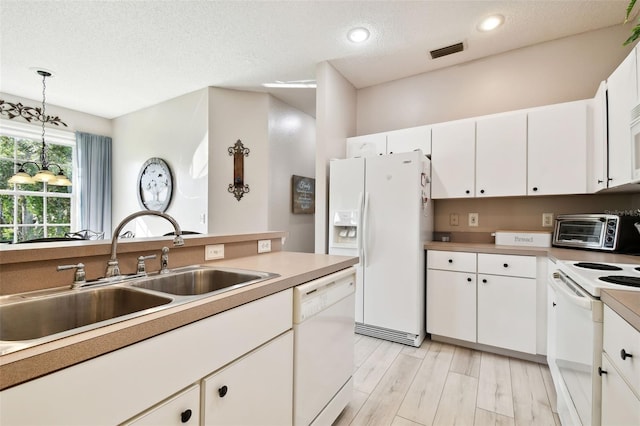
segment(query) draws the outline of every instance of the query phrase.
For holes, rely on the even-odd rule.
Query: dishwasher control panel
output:
[[[356,277],[354,268],[350,268],[296,287],[294,288],[293,319],[293,323],[300,323],[311,317],[355,292],[355,287]]]

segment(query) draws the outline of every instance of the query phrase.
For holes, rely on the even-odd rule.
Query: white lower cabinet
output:
[[[426,316],[427,332],[433,334],[440,335],[471,342],[476,342],[476,273],[436,270],[428,269],[427,274],[427,301]]]
[[[603,311],[604,315],[603,324],[603,348],[601,372],[602,382],[602,425],[640,425],[640,332],[634,328],[608,306],[605,304]]]
[[[206,378],[202,381],[203,395],[203,425],[237,426],[276,426],[292,424],[293,402],[293,332],[290,331]]]
[[[537,261],[535,256],[528,256],[438,251],[428,250],[427,255],[427,332],[441,336],[533,354],[537,354]],[[471,259],[477,259],[477,264],[470,272]]]
[[[123,426],[150,426],[165,425],[169,426],[176,425],[200,425],[200,385],[196,384],[146,412],[129,421],[124,423]]]
[[[478,274],[478,296],[477,342],[483,344],[534,354],[536,353],[536,279]]]

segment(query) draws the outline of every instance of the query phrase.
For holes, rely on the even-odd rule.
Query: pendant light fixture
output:
[[[63,168],[57,164],[49,163],[47,157],[47,152],[45,140],[45,124],[51,119],[46,114],[46,78],[52,75],[49,71],[42,70],[35,71],[42,77],[42,108],[37,117],[42,124],[42,144],[40,158],[40,164],[33,161],[28,161],[21,163],[15,163],[19,168],[17,172],[7,181],[11,184],[32,184],[38,182],[45,182],[50,185],[61,186],[71,186],[72,184],[65,174]],[[33,164],[37,169],[36,173],[33,177],[26,171],[24,167],[29,164]],[[54,174],[50,169],[51,165],[58,168],[58,173]]]

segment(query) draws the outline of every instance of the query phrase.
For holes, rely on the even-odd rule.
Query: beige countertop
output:
[[[332,273],[356,264],[359,258],[342,256],[286,252],[276,252],[205,263],[211,265],[279,273],[279,277],[189,303],[78,334],[0,356],[0,390],[7,388],[104,354],[238,306]]]
[[[559,260],[578,261],[620,263],[640,264],[640,257],[629,255],[583,250],[558,248],[554,247],[537,247],[511,246],[481,243],[458,243],[433,241],[424,243],[424,250],[466,251],[471,251],[483,253],[504,254],[539,256],[547,256],[553,259]]]

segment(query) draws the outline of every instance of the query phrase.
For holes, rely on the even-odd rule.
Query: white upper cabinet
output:
[[[599,191],[607,187],[607,114],[606,83],[602,81],[594,99],[589,102],[588,107],[591,124],[588,141],[587,158],[588,165],[587,174],[587,191],[591,193]]]
[[[432,129],[432,198],[452,198],[473,197],[475,192],[475,120],[461,120],[434,125]]]
[[[609,177],[609,187],[614,187],[628,183],[632,180],[630,113],[633,106],[637,103],[638,93],[638,74],[636,60],[636,47],[616,69],[607,80],[608,98],[608,122],[609,140],[608,155]]]
[[[387,133],[387,152],[390,154],[395,153],[410,152],[419,149],[426,155],[431,154],[431,126],[420,126],[404,129],[396,130]]]
[[[346,148],[346,158],[361,157],[366,157],[378,155],[384,155],[387,151],[386,147],[387,141],[386,133],[378,133],[375,134],[353,137],[347,139]]]
[[[547,106],[530,110],[528,114],[528,176],[527,195],[579,194],[586,193],[587,175],[587,101],[578,101]]]
[[[479,118],[476,122],[476,170],[475,197],[484,197],[526,195],[527,163],[527,116],[525,111],[520,111],[513,113]]]

